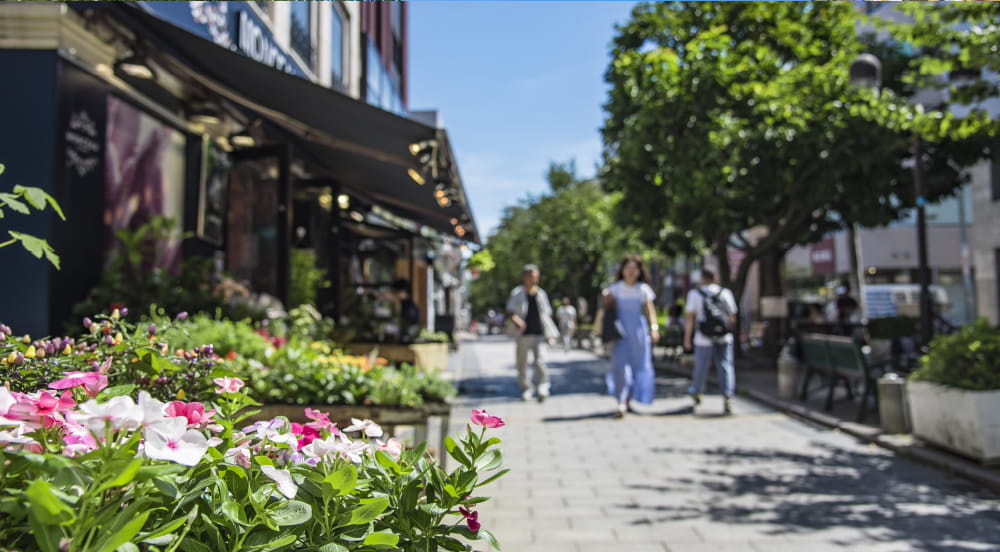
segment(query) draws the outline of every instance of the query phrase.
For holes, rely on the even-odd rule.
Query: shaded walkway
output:
[[[982,493],[968,483],[858,442],[848,436],[794,420],[747,399],[736,398],[734,417],[721,417],[721,398],[709,396],[693,415],[683,378],[657,375],[657,401],[622,421],[612,418],[614,400],[603,393],[606,362],[586,351],[550,351],[554,395],[544,404],[519,401],[513,364],[513,345],[500,337],[461,344],[461,394],[452,419],[458,431],[472,408],[484,408],[506,420],[508,426],[499,430],[509,474],[483,491],[494,498],[480,508],[480,518],[508,551],[750,551],[967,551],[1000,549],[1000,514],[995,496]]]

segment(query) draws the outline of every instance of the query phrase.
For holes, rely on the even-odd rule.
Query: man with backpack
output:
[[[718,371],[719,385],[724,402],[724,413],[732,414],[731,398],[734,393],[735,383],[733,354],[733,329],[736,323],[737,306],[732,292],[716,283],[716,278],[713,270],[701,269],[700,286],[689,291],[686,301],[686,322],[684,330],[684,349],[694,351],[694,368],[691,385],[688,391],[692,397],[696,406],[700,405],[710,366],[715,365]]]

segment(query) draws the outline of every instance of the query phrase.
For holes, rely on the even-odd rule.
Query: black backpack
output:
[[[696,288],[703,298],[703,311],[704,319],[699,322],[698,329],[704,336],[711,338],[717,338],[726,336],[732,332],[730,317],[727,306],[721,298],[722,290],[711,297],[700,288]]]

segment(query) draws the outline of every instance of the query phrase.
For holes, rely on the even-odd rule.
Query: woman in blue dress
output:
[[[611,352],[612,368],[606,377],[608,391],[618,402],[615,415],[621,419],[630,409],[630,401],[634,400],[649,405],[653,400],[655,392],[655,379],[652,361],[652,344],[659,340],[658,326],[654,304],[655,294],[648,283],[649,279],[640,256],[626,256],[617,270],[616,281],[603,292],[605,308],[614,307],[617,327],[622,336],[613,343]]]

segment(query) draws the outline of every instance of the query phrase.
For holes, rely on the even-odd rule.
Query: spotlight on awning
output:
[[[229,134],[228,140],[233,146],[247,148],[256,146],[256,140],[246,129]]]
[[[424,185],[425,181],[424,177],[414,168],[408,168],[407,172],[411,179],[419,185]]]
[[[137,79],[153,80],[156,76],[155,72],[149,64],[145,56],[135,51],[133,54],[123,59],[116,62],[115,67],[127,75]]]
[[[208,105],[197,105],[191,107],[187,112],[188,120],[193,123],[205,125],[217,125],[222,123],[222,115],[218,110]]]
[[[339,209],[344,210],[348,209],[350,206],[350,197],[345,194],[341,194],[337,196],[337,202]]]
[[[410,144],[408,148],[411,154],[416,157],[419,163],[425,164],[431,161],[433,156],[433,153],[437,146],[436,140],[426,140],[419,142]]]

